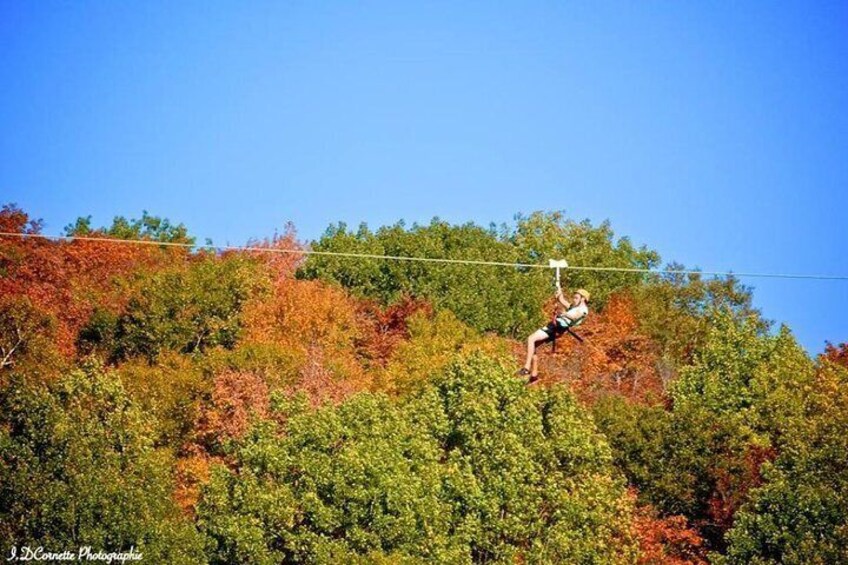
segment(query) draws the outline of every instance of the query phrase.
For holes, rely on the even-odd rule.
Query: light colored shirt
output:
[[[588,314],[588,309],[587,304],[583,303],[578,306],[570,308],[566,313],[566,316],[573,319],[578,319],[584,317]]]
[[[565,315],[560,315],[556,317],[561,320],[560,325],[565,326],[570,326],[587,315],[588,315],[588,309],[587,304],[583,303],[578,306],[573,307],[566,311]]]

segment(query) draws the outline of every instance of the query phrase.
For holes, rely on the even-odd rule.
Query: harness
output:
[[[584,339],[572,330],[582,324],[588,315],[588,313],[575,320],[571,320],[568,318],[556,316],[558,326],[561,319],[568,321],[567,325],[563,326],[566,333],[567,333],[573,337],[578,341],[582,343]],[[554,339],[554,345],[555,343],[555,337]]]
[[[555,310],[553,316],[552,324],[554,329],[551,335],[552,353],[556,354],[557,339],[561,331],[570,335],[578,341],[582,343],[584,339],[572,330],[583,323],[588,315],[588,311],[577,319],[572,319],[565,316],[558,315],[557,310]]]
[[[584,314],[579,318],[575,319],[571,319],[564,316],[556,316],[556,324],[566,330],[577,327],[577,326],[581,325],[588,315],[589,314]]]

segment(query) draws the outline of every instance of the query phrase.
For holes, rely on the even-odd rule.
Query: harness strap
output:
[[[566,329],[576,327],[583,323],[583,322],[587,316],[585,314],[579,318],[573,320],[564,316],[556,316],[557,324]]]

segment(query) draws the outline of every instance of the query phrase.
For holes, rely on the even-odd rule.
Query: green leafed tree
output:
[[[515,228],[505,228],[502,237],[516,247],[523,262],[546,264],[548,259],[566,259],[571,266],[634,269],[650,269],[659,265],[660,259],[658,253],[643,246],[636,248],[628,237],[616,238],[609,222],[605,221],[595,227],[588,219],[578,222],[568,218],[561,212],[535,212],[527,216],[517,216]],[[613,292],[640,284],[647,279],[644,273],[591,271],[570,269],[565,271],[563,285],[573,288],[583,287],[590,290],[593,304],[602,306]],[[543,270],[537,270],[534,276],[546,289],[550,289],[551,273]]]
[[[456,361],[431,383],[395,403],[383,395],[361,394],[339,406],[310,411],[297,402],[278,398],[277,421],[259,421],[233,451],[234,470],[217,467],[203,494],[198,511],[198,524],[208,539],[212,563],[343,563],[512,563],[518,560],[535,563],[622,563],[636,560],[630,525],[632,506],[612,466],[609,449],[583,409],[564,389],[530,391],[501,364],[478,355]]]
[[[129,301],[124,311],[116,320],[113,332],[98,327],[96,332],[84,329],[83,335],[105,335],[114,343],[115,355],[118,359],[140,354],[153,360],[162,350],[171,349],[187,352],[202,350],[211,346],[233,347],[238,339],[242,325],[241,316],[243,305],[253,293],[262,291],[266,282],[253,260],[235,255],[222,258],[206,256],[189,265],[166,270],[139,274],[133,283]]]
[[[453,506],[457,534],[467,540],[473,562],[509,563],[522,559],[532,563],[627,563],[633,556],[629,524],[632,509],[619,476],[613,468],[610,449],[589,415],[569,391],[560,386],[544,389],[529,389],[513,377],[510,368],[477,354],[450,365],[443,376],[417,396],[420,408],[410,410],[420,426],[426,426],[441,445],[448,470],[445,490]]]
[[[663,358],[670,368],[682,367],[691,363],[696,353],[701,350],[713,325],[714,313],[722,310],[731,312],[735,319],[751,319],[760,315],[753,307],[751,289],[743,285],[735,277],[716,277],[708,278],[698,274],[667,273],[663,275],[653,275],[647,279],[646,283],[635,287],[633,291],[640,328],[660,346]],[[665,269],[672,271],[684,270],[684,265],[672,262]],[[765,330],[768,324],[759,319],[756,325]]]
[[[165,453],[154,450],[148,433],[150,422],[129,400],[116,376],[94,363],[66,374],[48,386],[30,383],[18,375],[14,386],[4,388],[0,394],[0,540],[4,555],[9,555],[9,545],[49,548],[53,551],[76,550],[81,546],[91,546],[94,551],[125,551],[134,546],[151,563],[203,563],[200,540],[191,524],[183,518],[172,498],[171,460]]]
[[[103,235],[119,239],[142,240],[176,243],[194,244],[196,238],[189,236],[187,228],[181,223],[174,226],[168,219],[150,215],[144,210],[141,219],[128,219],[123,216],[116,216],[110,227],[92,228],[92,216],[80,217],[72,224],[68,224],[64,230],[66,236],[82,236]]]
[[[780,453],[776,460],[764,466],[764,484],[752,492],[749,502],[738,513],[734,526],[727,536],[729,545],[726,557],[715,556],[718,563],[789,564],[835,564],[848,562],[848,459],[848,370],[825,361],[805,391],[800,417],[784,430]]]
[[[360,395],[337,408],[328,407],[313,413],[291,408],[284,413],[288,423],[284,437],[271,421],[259,423],[236,451],[237,473],[217,467],[200,503],[198,524],[210,539],[211,563],[331,563],[354,562],[358,559],[419,562],[428,555],[435,562],[457,562],[461,546],[449,536],[450,507],[439,497],[441,478],[437,447],[422,429],[416,429],[385,396]]]
[[[813,363],[785,328],[775,335],[766,333],[757,316],[742,318],[729,309],[713,311],[704,344],[671,387],[672,409],[639,406],[616,398],[604,399],[594,407],[597,420],[613,447],[616,463],[639,490],[641,498],[667,514],[683,514],[698,527],[713,549],[722,549],[724,532],[732,525],[734,513],[749,500],[751,489],[761,483],[760,466],[785,448],[787,433],[804,422],[803,400],[813,381],[815,372]]]
[[[55,348],[55,319],[48,313],[39,310],[27,296],[0,296],[0,383],[4,381],[3,376],[14,370],[35,370],[48,371],[62,366],[62,360]]]
[[[320,278],[341,284],[356,294],[390,303],[409,295],[426,299],[439,308],[451,309],[462,321],[481,331],[495,331],[507,334],[516,332],[538,317],[539,304],[532,299],[539,294],[537,289],[523,287],[523,273],[516,268],[470,266],[466,265],[371,259],[356,259],[315,255],[309,257],[298,276],[309,278]],[[428,226],[414,225],[408,229],[402,222],[373,232],[363,225],[355,233],[342,224],[330,227],[321,239],[313,245],[313,250],[379,255],[497,261],[515,263],[519,258],[513,246],[500,240],[491,232],[473,224],[455,226],[434,218]]]
[[[659,262],[656,252],[633,246],[626,237],[616,240],[608,222],[596,227],[590,223],[567,220],[562,213],[537,213],[526,217],[518,216],[516,226],[486,229],[471,223],[456,226],[435,218],[430,224],[406,227],[402,222],[373,231],[363,225],[355,232],[343,224],[331,226],[313,246],[313,250],[342,253],[454,259],[547,265],[548,259],[565,258],[575,265],[635,268],[650,268]],[[337,282],[359,295],[390,302],[407,295],[424,298],[439,308],[451,309],[462,321],[480,331],[493,331],[503,335],[518,336],[538,326],[546,317],[541,305],[554,293],[552,274],[548,269],[465,265],[313,255],[308,258],[298,276]],[[563,284],[574,287],[584,286],[592,291],[594,304],[602,306],[612,292],[638,283],[645,277],[631,273],[593,273],[575,270],[566,272]]]
[[[801,401],[815,374],[814,364],[785,326],[775,335],[767,334],[756,316],[738,319],[729,309],[714,312],[706,341],[691,366],[685,368],[671,390],[676,412],[693,407],[707,410],[723,418],[736,420],[761,437],[763,442],[779,446],[781,435],[800,418]]]
[[[383,374],[386,389],[395,392],[409,391],[428,382],[431,377],[442,372],[458,352],[467,353],[474,351],[485,351],[496,354],[506,354],[509,349],[508,342],[504,340],[494,339],[490,336],[483,336],[456,318],[454,314],[447,310],[441,310],[430,316],[423,312],[416,313],[408,319],[409,338],[396,347]]]
[[[631,485],[637,488],[640,500],[655,507],[665,516],[681,515],[698,528],[712,548],[721,548],[722,538],[732,516],[756,476],[757,468],[751,469],[749,459],[752,455],[752,434],[735,421],[721,418],[714,413],[697,407],[671,412],[661,407],[646,407],[618,397],[607,397],[598,402],[593,408],[598,425],[612,446],[615,464],[625,473]]]

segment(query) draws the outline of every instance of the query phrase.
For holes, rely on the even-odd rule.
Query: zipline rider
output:
[[[556,315],[554,321],[536,331],[527,338],[527,355],[524,367],[516,373],[521,376],[530,376],[530,383],[538,379],[538,362],[536,354],[536,349],[538,345],[552,341],[564,333],[570,328],[580,324],[588,314],[588,302],[590,298],[590,293],[584,289],[579,289],[574,292],[571,302],[565,299],[562,290],[558,288],[556,292],[557,302],[567,311]]]

